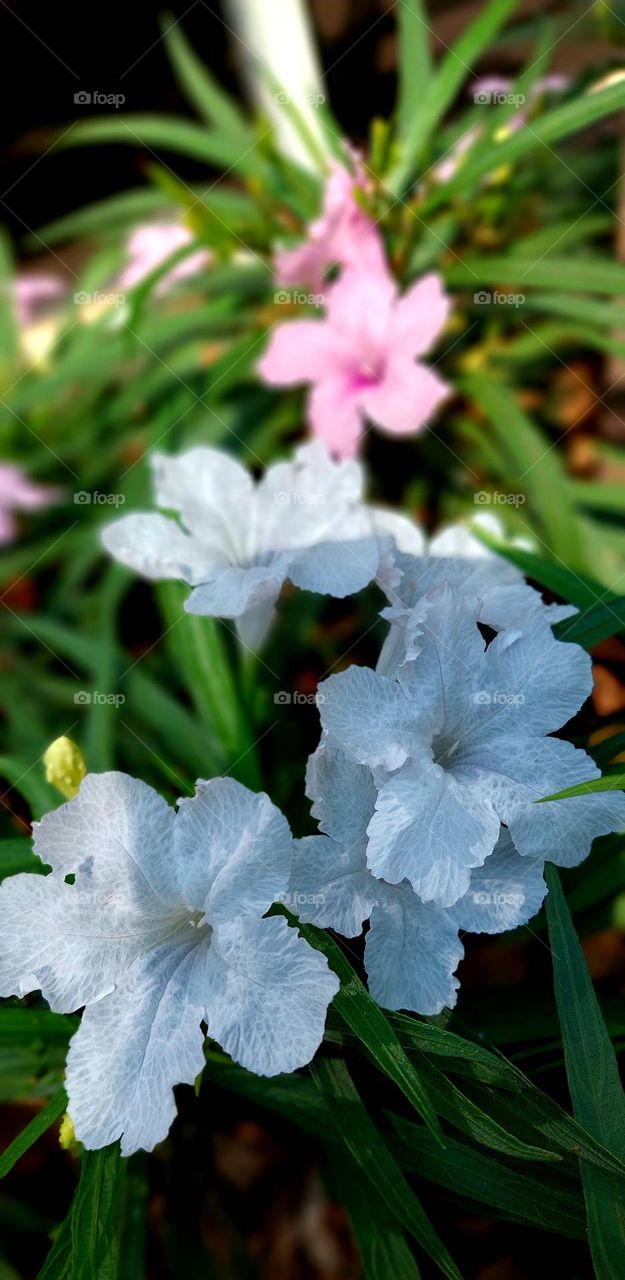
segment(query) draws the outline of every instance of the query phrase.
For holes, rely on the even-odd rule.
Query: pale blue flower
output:
[[[157,505],[178,514],[180,521],[155,513],[128,515],[105,528],[102,542],[115,558],[150,579],[178,578],[194,588],[184,607],[191,613],[235,619],[241,639],[254,649],[262,643],[273,616],[275,603],[287,578],[300,588],[342,597],[358,591],[375,577],[380,555],[371,515],[362,500],[363,470],[357,461],[333,462],[321,441],[299,447],[292,461],[271,465],[258,483],[242,465],[226,453],[202,446],[173,458],[158,453],[153,460]]]
[[[447,585],[430,590],[410,612],[410,620],[393,642],[394,666],[386,662],[383,674],[355,666],[320,685],[320,712],[324,730],[353,760],[374,770],[376,783],[375,812],[368,824],[367,864],[374,875],[396,885],[407,879],[421,899],[449,908],[468,892],[472,873],[494,850],[504,823],[519,854],[574,867],[588,855],[593,837],[625,827],[625,795],[609,791],[540,806],[538,798],[600,775],[593,761],[583,752],[550,735],[569,722],[592,690],[590,658],[579,646],[557,641],[539,610],[530,615],[528,630],[502,629],[488,645],[478,624],[479,602]]]
[[[458,930],[495,933],[524,924],[539,910],[546,891],[543,875],[543,862],[519,857],[505,830],[484,866],[473,871],[466,894],[450,909],[420,900],[406,880],[396,885],[375,877],[367,866],[368,826],[374,814],[378,787],[372,771],[335,747],[327,737],[309,760],[306,789],[323,834],[297,841],[288,901],[303,921],[334,929],[348,938],[360,935],[364,921],[370,920],[364,956],[371,995],[386,1007],[431,1015],[455,1004],[459,980],[453,975],[464,953]]]
[[[313,949],[280,917],[261,918],[273,902],[285,895],[292,865],[293,843],[286,820],[264,794],[256,795],[229,778],[198,782],[195,797],[182,800],[177,814],[151,787],[120,772],[86,776],[76,797],[35,824],[35,852],[54,869],[47,877],[20,874],[0,886],[0,995],[23,995],[39,988],[54,1011],[86,1009],[69,1050],[67,1074],[70,1113],[77,1138],[89,1148],[101,1148],[121,1137],[123,1154],[151,1148],[165,1137],[175,1116],[173,1085],[193,1082],[204,1066],[202,1021],[210,1034],[238,1063],[261,1076],[289,1072],[308,1063],[321,1041],[327,1007],[339,986],[322,955]]]

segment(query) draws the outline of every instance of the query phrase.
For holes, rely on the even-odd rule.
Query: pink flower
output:
[[[417,433],[446,396],[449,388],[433,371],[414,359],[429,350],[447,318],[449,303],[437,274],[426,275],[403,296],[387,270],[362,272],[349,269],[328,292],[326,319],[320,321],[304,320],[281,324],[273,332],[270,344],[258,367],[261,377],[272,386],[289,386],[304,382],[312,383],[307,415],[314,435],[322,438],[335,456],[346,457],[355,455],[367,418],[393,436]]]
[[[316,292],[321,292],[326,271],[330,265],[376,270],[384,266],[384,253],[382,240],[375,224],[356,201],[354,191],[365,189],[365,177],[362,164],[354,157],[356,173],[351,175],[343,166],[336,163],[326,185],[322,216],[308,226],[308,239],[301,245],[293,249],[278,251],[275,257],[275,268],[278,283],[287,288],[307,284]]]
[[[130,289],[143,280],[178,250],[193,241],[193,235],[184,225],[175,224],[148,224],[138,227],[132,232],[127,245],[129,260],[120,277],[120,287]],[[178,263],[160,282],[157,292],[163,293],[176,282],[198,273],[208,265],[211,256],[204,250],[199,250]]]
[[[46,302],[59,297],[63,292],[63,285],[60,279],[50,274],[25,274],[17,277],[14,286],[15,308],[18,326],[22,329],[27,327],[37,319],[42,305]]]
[[[33,483],[21,469],[11,463],[0,463],[0,545],[12,542],[16,532],[16,523],[13,517],[13,511],[32,511],[51,505],[60,498],[60,490],[47,486],[41,486]]]

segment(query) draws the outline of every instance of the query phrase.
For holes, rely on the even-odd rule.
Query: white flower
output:
[[[591,692],[591,660],[579,646],[557,641],[540,611],[529,615],[527,631],[516,627],[500,630],[488,646],[478,625],[479,601],[446,584],[432,589],[419,601],[393,647],[395,667],[386,662],[384,674],[355,666],[321,684],[320,714],[325,731],[353,760],[376,771],[375,812],[368,825],[367,864],[375,875],[395,885],[407,879],[421,899],[449,908],[468,892],[473,869],[482,866],[494,849],[504,823],[519,854],[568,866],[578,865],[587,855],[594,837],[625,826],[625,796],[612,791],[537,806],[535,800],[600,774],[590,757],[567,742],[548,736],[568,722]]]
[[[262,1076],[291,1071],[309,1062],[322,1038],[326,1010],[339,985],[324,959],[279,917],[262,918],[270,905],[287,891],[294,847],[286,820],[264,794],[256,795],[229,778],[198,782],[196,796],[181,801],[177,814],[152,788],[119,772],[86,776],[78,795],[35,825],[35,851],[53,870],[47,877],[20,874],[0,886],[0,995],[22,995],[39,988],[54,1011],[86,1009],[69,1051],[67,1077],[70,1113],[77,1137],[89,1148],[101,1148],[121,1137],[123,1154],[150,1148],[165,1137],[175,1115],[173,1085],[193,1082],[204,1066],[202,1021],[210,1034],[241,1065]]]
[[[276,601],[287,578],[301,588],[343,597],[359,590],[374,578],[380,558],[371,515],[362,502],[363,471],[356,461],[334,463],[320,441],[297,449],[294,461],[273,464],[257,484],[245,468],[226,453],[201,446],[177,457],[154,456],[157,505],[178,512],[181,523],[160,514],[127,515],[104,530],[103,543],[116,559],[150,579],[179,578],[195,588],[184,607],[192,613],[236,619],[240,638],[252,648],[259,648],[271,622]]]
[[[301,919],[353,938],[361,933],[363,921],[370,920],[364,959],[371,993],[383,1006],[431,1015],[455,1004],[459,981],[453,976],[464,951],[457,931],[497,933],[527,922],[539,910],[546,891],[542,862],[520,857],[505,830],[484,866],[473,871],[467,892],[450,910],[421,900],[406,881],[395,885],[375,877],[367,866],[367,829],[375,811],[377,788],[374,773],[325,740],[308,762],[307,793],[313,801],[312,811],[325,835],[311,836],[297,842],[289,895]]]

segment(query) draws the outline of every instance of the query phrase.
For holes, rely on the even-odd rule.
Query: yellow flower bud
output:
[[[72,1121],[68,1113],[65,1113],[61,1121],[59,1133],[59,1144],[63,1150],[70,1150],[76,1141],[74,1129]]]
[[[50,745],[43,756],[47,781],[56,787],[66,798],[71,799],[77,794],[82,780],[86,776],[87,770],[84,758],[78,746],[67,737],[61,736]]]

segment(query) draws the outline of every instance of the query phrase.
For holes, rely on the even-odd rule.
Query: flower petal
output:
[[[311,813],[319,822],[320,829],[344,846],[351,846],[367,840],[367,827],[375,808],[376,788],[370,769],[354,761],[343,751],[322,741],[314,754],[309,757],[306,774],[306,794],[313,802]]]
[[[384,378],[379,384],[360,392],[359,403],[369,419],[392,435],[409,435],[417,432],[428,422],[440,405],[450,395],[450,388],[434,371],[423,365],[404,357],[393,355],[388,362]]]
[[[376,812],[369,825],[368,864],[373,874],[393,884],[408,880],[417,894],[425,901],[434,901],[445,908],[454,904],[469,889],[471,869],[482,864],[494,848],[500,832],[499,819],[487,799],[475,795],[449,772],[423,758],[419,766],[412,762],[381,785],[376,804]]]
[[[547,622],[536,618],[530,629],[500,632],[488,647],[485,657],[485,679],[483,691],[491,700],[483,703],[490,714],[485,715],[480,735],[486,741],[492,740],[493,734],[546,734],[560,729],[574,716],[592,690],[591,659],[580,646],[556,640]]]
[[[166,918],[149,918],[127,907],[111,905],[108,894],[67,884],[56,873],[45,877],[19,873],[0,885],[0,911],[2,922],[0,941],[0,996],[21,995],[40,989],[53,1010],[70,1013],[108,993],[133,960],[146,946],[158,940],[168,927]]]
[[[129,514],[103,528],[101,535],[102,544],[116,560],[150,580],[179,579],[193,585],[203,581],[212,560],[208,549],[186,533],[171,519],[157,513]]]
[[[413,749],[419,749],[418,708],[408,698],[398,683],[381,676],[367,668],[353,666],[346,671],[330,677],[319,685],[318,701],[322,723],[336,741],[359,762],[375,767],[394,769],[404,764]]]
[[[80,886],[98,887],[112,912],[119,907],[138,910],[151,917],[181,904],[171,853],[173,837],[174,811],[159,794],[143,782],[120,772],[109,772],[101,774],[89,774],[83,779],[78,795],[33,825],[34,850],[41,859],[63,874],[80,873]]]
[[[529,859],[521,857],[514,847],[508,832],[504,830],[493,853],[488,857],[483,865],[472,872],[469,892],[450,909],[449,913],[458,928],[467,932],[495,934],[523,925],[539,912],[547,892],[543,875],[544,863],[542,859]]]
[[[298,1069],[310,1061],[322,1039],[328,1005],[339,988],[339,982],[322,955],[313,949],[282,918],[273,917],[257,921],[247,919],[216,927],[208,953],[205,976],[208,1032],[241,1066],[259,1075],[269,1076]]]
[[[340,372],[343,367],[344,357],[335,336],[326,322],[322,320],[295,320],[278,325],[273,329],[267,349],[257,366],[261,378],[271,386],[291,386],[306,382],[313,382]]]
[[[331,377],[325,377],[315,385],[310,395],[307,415],[314,435],[324,442],[333,455],[342,459],[352,458],[356,454],[363,431],[363,421],[357,405],[357,396],[344,374]]]
[[[445,294],[442,278],[434,272],[419,279],[397,302],[393,314],[389,338],[393,351],[410,358],[423,354],[429,350],[446,322],[450,309],[450,298]]]
[[[203,972],[206,933],[188,928],[178,938],[140,958],[127,972],[117,990],[86,1009],[79,1029],[71,1042],[67,1067],[69,1111],[77,1138],[89,1149],[103,1148],[121,1137],[121,1150],[126,1157],[139,1149],[150,1150],[166,1136],[176,1113],[173,1086],[180,1083],[191,1084],[204,1067],[203,1040],[200,1024],[204,1014],[201,987],[194,974]]]
[[[208,781],[197,781],[195,797],[181,799],[174,826],[174,857],[181,893],[190,909],[204,911],[210,924],[237,919],[244,915],[261,915],[287,890],[293,857],[293,841],[287,821],[265,793],[255,794],[232,778],[219,778]]]
[[[444,1007],[452,1008],[455,1004],[459,981],[453,975],[463,955],[463,947],[458,937],[458,930],[449,913],[433,905],[425,905],[406,885],[386,892],[383,900],[374,906],[365,947],[365,966],[368,974],[370,994],[383,1006],[392,1009],[405,1009],[425,1015],[439,1014]]]
[[[304,922],[332,928],[348,938],[360,935],[364,921],[369,919],[372,908],[379,896],[379,885],[366,866],[366,840],[345,847],[327,836],[314,835],[295,841],[294,864],[285,905]]]
[[[198,447],[174,456],[157,453],[152,458],[156,502],[161,507],[179,512],[186,526],[206,547],[206,565],[235,563],[245,556],[254,504],[254,481],[247,469],[237,460],[224,451],[205,447]]]
[[[290,560],[286,554],[274,558],[270,564],[245,567],[229,567],[208,571],[202,584],[195,588],[184,604],[185,611],[196,615],[229,618],[242,618],[245,614],[264,606],[271,608],[277,599],[287,575]]]

